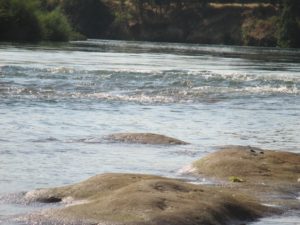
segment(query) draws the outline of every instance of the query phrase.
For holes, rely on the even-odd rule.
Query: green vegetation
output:
[[[85,35],[89,37],[100,37],[113,19],[108,8],[99,0],[66,0],[62,1],[56,0],[0,0],[0,41],[25,41],[29,42],[45,40],[50,41],[67,41],[71,39],[76,39],[81,38]]]
[[[25,0],[0,0],[0,41],[39,41],[43,40],[54,41],[66,41],[83,37],[96,38],[179,42],[210,44],[231,44],[265,46],[300,47],[300,4],[295,0],[194,0],[190,1],[178,0]]]
[[[284,0],[283,3],[281,12],[280,19],[278,34],[278,45],[282,47],[300,47],[300,25],[299,21],[300,17],[300,12],[299,1],[295,0]]]
[[[37,0],[0,0],[0,41],[38,41],[42,40],[57,41],[64,41],[69,40],[72,34],[72,29],[68,21],[61,11],[57,8],[52,11],[45,11],[41,9],[41,2]]]
[[[228,179],[229,181],[234,182],[243,182],[245,181],[241,178],[234,176],[230,176]]]
[[[9,41],[7,40],[20,41],[33,41],[38,40],[42,38],[42,33],[39,19],[38,18],[38,2],[34,0],[23,1],[21,0],[0,0],[0,34],[1,32],[0,40],[4,40]]]
[[[42,31],[43,37],[45,40],[58,41],[65,41],[69,40],[72,34],[72,29],[66,17],[60,13],[59,9],[57,9],[45,14],[41,14],[39,17],[41,24]]]
[[[201,0],[186,1],[180,0],[126,0],[112,1],[106,0],[105,2],[113,11],[116,18],[109,37],[117,39],[128,39],[154,41],[183,42],[210,44],[232,44],[262,46],[299,47],[299,20],[299,14],[300,10],[296,0]]]

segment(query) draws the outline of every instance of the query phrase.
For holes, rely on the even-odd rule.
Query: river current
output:
[[[300,153],[300,50],[202,45],[94,40],[89,40],[62,44],[0,44],[0,224],[13,224],[10,218],[23,213],[39,210],[46,206],[40,205],[27,205],[17,200],[20,193],[37,188],[59,186],[77,182],[100,173],[114,172],[146,173],[174,177],[183,177],[180,171],[197,159],[223,145],[249,145],[266,149],[283,150]],[[103,140],[103,136],[119,132],[148,132],[164,134],[193,144],[185,146],[158,146],[133,144],[109,143]],[[276,218],[269,218],[253,224],[300,225],[300,214],[294,211]]]

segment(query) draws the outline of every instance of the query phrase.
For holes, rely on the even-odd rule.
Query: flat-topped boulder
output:
[[[38,214],[32,215],[28,220],[32,222],[38,221],[46,224],[96,224],[141,225],[184,225],[205,224],[209,225],[240,224],[244,221],[253,220],[271,212],[269,207],[261,205],[255,198],[233,192],[225,188],[192,184],[184,182],[180,180],[172,179],[156,176],[136,174],[103,174],[91,178],[80,183],[58,188],[42,189],[26,193],[25,198],[31,201],[52,202],[64,201],[67,198],[79,203],[51,210]]]
[[[275,201],[274,196],[279,195],[282,199],[277,202],[279,205],[291,204],[300,208],[300,204],[299,200],[295,200],[297,195],[300,191],[300,184],[299,180],[300,176],[300,154],[288,152],[268,150],[265,150],[248,146],[227,146],[216,152],[212,153],[193,163],[192,171],[195,175],[208,177],[226,181],[234,188],[234,187],[241,191],[245,190],[247,192],[258,196],[263,199],[274,202]],[[287,201],[289,195],[291,199]]]
[[[258,183],[262,182],[267,183],[271,182],[282,183],[297,184],[300,177],[300,154],[279,151],[265,150],[248,146],[247,147],[241,146],[229,146],[223,148],[219,151],[212,153],[193,163],[193,166],[197,173],[213,177],[222,178],[226,179],[232,176],[239,177],[246,183]]]
[[[105,139],[116,142],[134,143],[139,144],[143,144],[162,145],[185,145],[190,143],[188,143],[174,138],[159,134],[149,133],[115,133],[117,134],[112,134],[105,137]]]

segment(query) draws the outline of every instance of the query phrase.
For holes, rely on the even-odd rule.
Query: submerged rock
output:
[[[189,143],[170,137],[164,135],[149,133],[115,133],[117,134],[112,134],[107,136],[106,139],[109,140],[119,142],[133,143],[142,144],[163,145],[184,145],[189,144]]]
[[[235,224],[242,221],[252,220],[262,216],[271,211],[268,207],[261,205],[256,199],[227,190],[221,187],[212,187],[191,184],[178,180],[155,176],[136,174],[103,174],[91,178],[83,182],[77,184],[59,188],[43,189],[31,192],[26,196],[32,200],[46,202],[50,202],[54,199],[61,199],[70,198],[81,201],[81,204],[67,206],[62,208],[51,210],[41,214],[30,217],[31,222],[38,221],[42,224],[44,220],[49,224],[76,224],[76,221],[81,221],[77,224],[96,224],[157,225],[163,224],[174,225],[184,225],[201,224],[214,225]]]

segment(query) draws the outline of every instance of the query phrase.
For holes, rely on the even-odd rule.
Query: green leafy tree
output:
[[[42,34],[40,24],[37,13],[39,5],[39,2],[36,0],[25,0],[27,1],[19,0],[0,0],[0,40],[13,41],[36,41],[41,39]]]
[[[40,15],[40,19],[42,23],[43,37],[44,40],[57,41],[68,41],[72,33],[72,29],[66,17],[62,14],[58,8],[48,13],[44,13]]]
[[[51,2],[46,0],[0,0],[0,41],[24,41],[28,42],[45,40],[54,41],[68,41],[73,33],[70,25],[66,17],[61,12],[59,9],[53,9],[54,5],[59,3],[58,0],[51,0]],[[47,6],[52,6],[49,8],[45,7]]]

